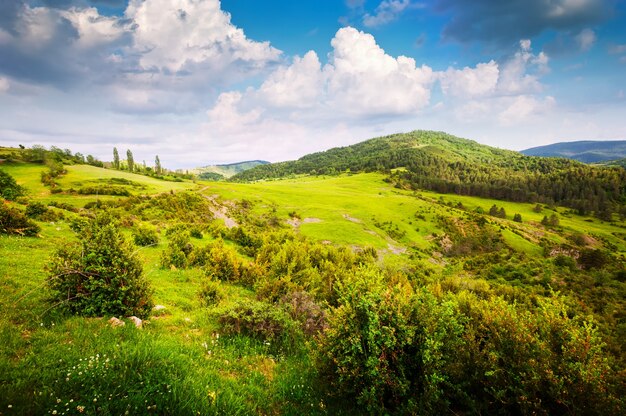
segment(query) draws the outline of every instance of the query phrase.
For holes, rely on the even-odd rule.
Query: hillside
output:
[[[623,210],[622,200],[626,197],[626,173],[623,169],[592,167],[576,161],[525,156],[516,152],[494,148],[439,132],[416,131],[409,133],[377,138],[353,145],[308,155],[294,161],[259,166],[234,176],[232,181],[250,181],[299,175],[332,175],[342,172],[382,172],[390,175],[390,180],[400,187],[415,189],[426,189],[438,192],[485,197],[520,202],[536,202],[565,205],[581,212],[597,212],[606,215]]]
[[[530,156],[553,157],[561,157],[580,161],[586,163],[595,163],[609,161],[626,158],[626,140],[614,141],[585,141],[563,142],[531,148],[521,151],[521,153]]]
[[[191,172],[203,179],[213,180],[217,180],[225,178],[229,178],[237,174],[253,168],[257,166],[269,164],[269,162],[260,160],[254,160],[228,164],[211,165],[193,169]]]
[[[325,415],[397,414],[568,414],[623,414],[626,359],[626,235],[623,218],[583,215],[563,206],[507,201],[413,189],[397,174],[408,173],[412,166],[381,172],[312,175],[251,183],[171,180],[85,165],[66,165],[53,186],[45,185],[47,165],[20,161],[0,166],[0,205],[0,346],[0,414],[35,414],[302,414]],[[435,137],[427,154],[472,161],[526,157],[454,138],[442,143]],[[399,156],[407,149],[403,140],[375,140],[365,146],[394,148]],[[113,286],[107,281],[130,273],[141,283],[137,289],[129,280]],[[332,151],[338,167],[343,150]],[[91,189],[125,191],[103,195]],[[130,314],[144,319],[140,329]],[[22,187],[20,195],[2,189]]]

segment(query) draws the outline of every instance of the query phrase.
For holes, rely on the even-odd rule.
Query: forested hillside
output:
[[[410,133],[372,139],[352,146],[338,148],[305,156],[295,161],[260,166],[234,176],[233,181],[249,181],[303,174],[322,175],[331,175],[343,172],[386,172],[397,186],[415,189],[428,189],[436,192],[485,197],[521,202],[536,202],[563,205],[577,210],[581,213],[593,212],[608,219],[613,213],[626,214],[623,203],[626,196],[626,170],[615,167],[595,167],[571,160],[531,157],[515,152],[494,148],[439,132],[415,131]]]

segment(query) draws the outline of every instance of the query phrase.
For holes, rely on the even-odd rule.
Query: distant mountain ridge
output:
[[[253,168],[257,166],[269,164],[270,162],[259,160],[253,160],[251,161],[247,161],[225,164],[210,165],[194,169],[192,172],[198,175],[202,178],[211,179],[216,179],[229,178],[237,174]]]
[[[604,141],[593,141],[590,140],[586,141],[562,142],[548,145],[530,148],[520,152],[529,156],[556,157],[561,157],[580,161],[586,163],[598,163],[626,158],[626,140]]]

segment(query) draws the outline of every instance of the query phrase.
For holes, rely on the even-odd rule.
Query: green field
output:
[[[124,204],[110,208],[123,224],[122,231],[129,239],[134,226],[152,224],[161,231],[158,245],[135,249],[154,292],[154,303],[166,307],[153,313],[141,331],[128,322],[124,328],[111,328],[106,317],[86,318],[65,313],[52,298],[45,283],[48,260],[56,249],[76,240],[69,223],[81,214],[65,213],[65,219],[38,223],[43,228],[37,238],[0,235],[0,414],[119,414],[122,405],[131,414],[361,414],[362,410],[331,396],[318,383],[311,351],[316,347],[313,338],[289,348],[248,336],[221,334],[220,314],[241,302],[249,304],[260,299],[259,287],[228,281],[219,282],[221,301],[207,307],[199,295],[209,279],[204,268],[162,268],[159,261],[170,240],[164,230],[181,221],[156,205],[144,211],[130,212]],[[612,353],[621,358],[619,342],[626,328],[616,323],[624,306],[623,283],[616,282],[609,269],[587,274],[575,268],[563,272],[545,252],[544,245],[567,246],[575,233],[585,233],[588,248],[604,248],[617,258],[626,256],[626,227],[618,221],[607,223],[594,218],[578,216],[561,207],[537,213],[530,204],[399,189],[384,181],[385,175],[375,173],[290,179],[247,183],[209,182],[170,182],[130,173],[75,164],[58,182],[63,191],[117,178],[127,180],[132,195],[201,194],[200,202],[215,198],[214,206],[262,237],[289,231],[314,241],[305,247],[320,251],[322,247],[347,247],[356,254],[369,246],[376,250],[380,266],[405,273],[392,272],[392,281],[425,282],[435,294],[450,286],[457,291],[468,290],[486,298],[508,296],[513,300],[549,296],[554,287],[565,292],[578,313],[593,314],[601,325]],[[39,181],[43,166],[19,163],[1,166],[28,190],[26,201],[63,202],[79,207],[96,200],[124,203],[125,197],[53,193]],[[203,238],[190,240],[195,250],[224,238],[227,249],[237,250],[241,264],[253,262],[255,257],[244,252],[220,220],[195,224],[203,229]],[[483,238],[488,230],[504,242],[493,251],[472,250],[462,255],[447,254],[444,242],[448,237],[460,245],[476,233],[476,239]],[[507,219],[475,214],[477,207],[487,212],[493,204],[506,209]],[[558,213],[561,225],[551,229],[540,224],[543,216]],[[311,290],[330,313],[332,301]],[[459,224],[458,235],[452,235],[449,225]],[[511,221],[515,213],[522,214],[522,223]],[[472,221],[484,217],[484,225],[477,227]],[[276,217],[278,225],[260,221]],[[502,265],[493,264],[494,255],[502,259]]]

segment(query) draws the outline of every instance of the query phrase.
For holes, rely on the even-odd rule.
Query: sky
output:
[[[422,129],[443,131],[488,145],[516,150],[562,141],[626,139],[626,2],[622,0],[315,0],[0,0],[0,146],[57,146],[111,161],[113,146],[123,154],[131,148],[135,159],[151,165],[158,154],[164,167],[176,169],[256,159],[278,161],[294,159],[311,152],[352,144],[377,136]]]

